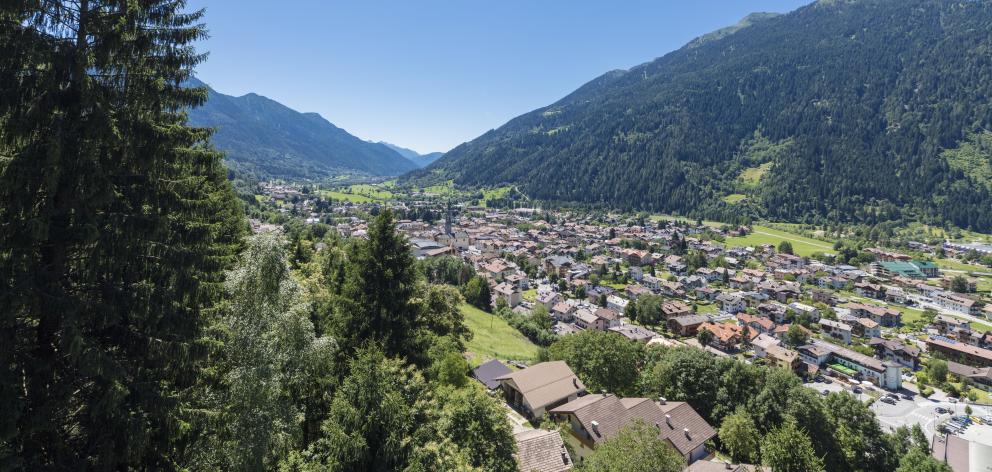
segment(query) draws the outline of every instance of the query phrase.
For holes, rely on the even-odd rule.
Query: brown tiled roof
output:
[[[519,472],[560,472],[572,469],[572,463],[559,432],[539,429],[521,431],[514,435],[518,450],[515,456]]]
[[[621,429],[638,418],[657,428],[660,437],[669,441],[681,454],[686,455],[716,435],[715,430],[685,402],[669,402],[662,404],[647,398],[627,398],[621,399],[611,394],[596,394],[584,396],[550,411],[555,414],[572,414],[591,435],[592,441],[598,444],[616,435]],[[595,428],[591,425],[594,420],[598,424]]]
[[[512,381],[516,388],[523,396],[531,408],[537,409],[577,393],[585,391],[585,387],[564,361],[551,361],[537,364],[528,368],[498,377],[494,380],[507,380]]]

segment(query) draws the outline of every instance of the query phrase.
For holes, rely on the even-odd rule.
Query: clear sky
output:
[[[604,1],[566,0],[358,0],[285,0],[278,2],[255,0],[188,0],[190,8],[207,8],[206,21],[211,37],[199,46],[211,55],[198,69],[198,76],[221,93],[239,95],[254,91],[302,112],[315,112],[360,138],[394,143],[420,152],[445,151],[502,124],[515,116],[552,103],[605,71],[628,68],[668,53],[695,37],[736,22],[749,13],[759,11],[788,12],[810,0],[684,0]]]

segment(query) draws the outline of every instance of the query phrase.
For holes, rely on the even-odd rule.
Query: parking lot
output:
[[[928,437],[932,437],[938,425],[948,420],[954,416],[964,415],[965,404],[946,401],[938,401],[925,398],[907,390],[902,390],[899,394],[899,399],[894,399],[892,404],[881,401],[875,401],[870,408],[874,411],[881,426],[886,430],[891,430],[903,426],[910,427],[915,424],[920,425]],[[867,392],[856,393],[851,391],[851,385],[840,382],[835,379],[828,379],[831,383],[819,382],[806,383],[806,386],[820,392],[824,391],[835,392],[845,391],[856,396],[863,401],[868,401],[871,397]],[[980,417],[992,414],[992,407],[971,405],[972,415]],[[883,394],[890,393],[875,388],[875,392]],[[912,395],[912,399],[905,399],[904,395]],[[990,426],[980,426],[985,429]]]

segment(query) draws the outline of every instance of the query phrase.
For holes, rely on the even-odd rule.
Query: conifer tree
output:
[[[186,126],[185,110],[206,100],[205,90],[183,87],[202,58],[191,45],[204,35],[199,12],[186,12],[183,0],[36,0],[0,3],[0,179],[0,331],[2,335],[0,462],[6,468],[175,469],[194,425],[186,412],[205,352],[201,331],[221,290],[222,275],[243,230],[239,208],[228,185],[219,154],[205,144],[210,132]]]
[[[420,308],[413,300],[417,282],[417,272],[409,245],[403,236],[397,233],[391,210],[381,212],[369,225],[367,241],[354,244],[349,259],[347,278],[342,290],[334,318],[337,336],[345,353],[353,353],[358,347],[371,340],[381,343],[387,356],[400,357],[412,355],[411,336],[415,328]]]

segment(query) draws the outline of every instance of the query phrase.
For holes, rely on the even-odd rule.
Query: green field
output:
[[[743,194],[731,194],[722,198],[723,201],[729,204],[735,204],[744,200],[748,197]]]
[[[832,246],[830,243],[809,238],[796,234],[758,225],[753,225],[751,233],[743,237],[733,237],[725,239],[727,247],[742,246],[759,246],[763,244],[771,244],[777,247],[782,241],[786,240],[791,243],[795,254],[801,256],[808,256],[816,252],[820,252],[828,254],[834,253]]]
[[[518,331],[497,316],[485,312],[467,304],[462,304],[459,308],[465,316],[465,321],[473,335],[473,339],[466,343],[466,349],[471,355],[471,365],[477,365],[489,359],[532,361],[536,360],[538,352],[538,347],[532,343]]]
[[[356,203],[367,203],[376,201],[376,200],[368,196],[350,193],[346,193],[337,191],[324,190],[326,191],[320,191],[323,197],[340,201],[346,201]]]
[[[969,272],[975,271],[982,272],[988,272],[992,270],[987,267],[965,263],[954,259],[942,258],[938,258],[933,261],[942,269],[946,269]]]

